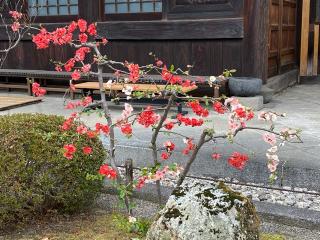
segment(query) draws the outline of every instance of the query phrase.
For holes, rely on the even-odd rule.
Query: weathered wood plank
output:
[[[0,111],[2,111],[18,107],[39,102],[43,100],[41,98],[29,97],[20,97],[4,96],[0,96]]]
[[[99,35],[106,36],[111,40],[117,39],[140,40],[159,40],[182,39],[218,39],[243,38],[244,34],[243,25],[243,18],[222,18],[218,19],[183,20],[159,21],[134,21],[130,22],[122,21],[104,22],[98,23],[98,27],[97,27]],[[7,40],[7,35],[3,27],[0,26],[0,40]],[[51,31],[57,27],[65,26],[60,23],[58,24],[44,24]],[[24,40],[30,40],[31,36],[25,35]]]
[[[103,36],[108,36],[109,39],[151,40],[184,39],[214,39],[243,38],[243,18],[221,18],[223,19],[205,20],[191,20],[153,21],[129,22],[118,22],[98,23],[98,33]]]
[[[134,91],[151,92],[159,92],[165,90],[166,86],[167,85],[161,84],[163,85],[149,84],[123,84],[121,83],[111,84],[104,83],[104,87],[106,90],[117,91],[122,91],[124,88],[128,87],[132,87]],[[83,82],[85,83],[76,84],[73,86],[77,89],[83,89],[98,90],[99,88],[99,83],[97,82]],[[197,89],[197,86],[192,86],[188,87],[181,87],[181,92],[186,93],[194,90]]]
[[[307,76],[307,71],[308,65],[307,67],[308,57],[308,49],[309,43],[308,45],[309,37],[309,29],[310,9],[310,0],[303,0],[302,11],[302,17],[301,36],[301,43],[300,62],[300,76]]]

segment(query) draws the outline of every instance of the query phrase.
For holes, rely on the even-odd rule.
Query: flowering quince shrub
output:
[[[159,190],[159,181],[170,175],[179,176],[177,186],[181,185],[202,146],[206,144],[214,144],[217,139],[226,139],[231,142],[239,132],[252,129],[264,132],[261,139],[271,146],[266,154],[267,160],[267,166],[270,171],[270,178],[274,180],[277,176],[277,167],[280,161],[277,154],[278,148],[291,139],[298,137],[299,131],[292,129],[284,129],[278,132],[274,130],[274,122],[279,117],[284,117],[284,114],[269,112],[263,112],[258,116],[260,120],[270,123],[270,128],[259,128],[250,126],[249,122],[255,117],[253,110],[240,104],[236,98],[223,97],[216,99],[208,97],[195,98],[186,94],[182,88],[193,88],[204,79],[188,75],[191,66],[187,66],[187,70],[177,69],[172,65],[168,66],[153,54],[154,62],[148,65],[141,66],[135,63],[114,61],[101,54],[100,48],[108,43],[107,39],[97,35],[96,24],[88,24],[85,20],[81,19],[66,26],[50,32],[42,26],[37,34],[33,35],[32,40],[39,50],[48,48],[51,44],[56,45],[68,45],[74,48],[74,56],[65,62],[55,62],[57,71],[63,71],[71,72],[70,89],[74,89],[73,84],[83,76],[88,76],[96,77],[99,82],[102,112],[108,124],[97,123],[93,129],[80,125],[76,120],[81,114],[81,107],[87,107],[93,99],[87,97],[79,101],[67,103],[66,108],[76,110],[65,121],[61,127],[63,132],[74,126],[78,135],[85,135],[89,138],[104,135],[110,138],[109,161],[101,166],[99,173],[107,178],[115,181],[119,188],[123,191],[142,188],[146,182],[156,182]],[[122,179],[117,166],[115,151],[115,128],[119,128],[122,134],[129,138],[134,134],[133,129],[134,124],[149,128],[153,132],[149,144],[153,154],[153,168],[143,168],[140,176],[129,185]],[[125,99],[140,98],[144,97],[169,100],[166,107],[159,109],[149,106],[137,113],[133,113],[133,107],[125,102],[123,111],[119,119],[114,119],[108,105],[106,98],[102,73],[107,68],[114,71],[115,80],[108,80],[107,85],[123,83],[138,83],[141,78],[150,78],[150,73],[158,73],[162,78],[166,89],[148,93],[139,90],[139,85],[125,86],[122,91]],[[158,143],[158,135],[163,133],[181,136],[185,144],[185,148],[181,154],[185,155],[186,160],[184,168],[175,164],[166,165],[166,161],[170,158],[175,150],[175,143],[170,141]],[[228,131],[224,133],[217,133],[213,127],[209,127],[204,123],[218,115],[228,115]],[[240,152],[235,152],[227,158],[230,166],[240,170],[244,169],[246,164],[250,160],[246,153]],[[185,105],[194,113],[195,117],[179,114],[173,119],[168,118],[169,111],[177,101],[186,100]],[[90,146],[83,149],[76,149],[71,143],[64,146],[63,153],[67,161],[72,161],[73,155],[80,151],[91,153]],[[177,131],[182,126],[201,129],[199,137],[191,136],[185,136]],[[216,148],[211,157],[215,160],[219,160],[223,155]],[[35,85],[35,95],[41,96],[44,91],[39,90],[39,86]],[[96,67],[97,71],[93,71],[92,64]],[[127,194],[122,194],[125,199]],[[123,97],[117,96],[118,100]]]

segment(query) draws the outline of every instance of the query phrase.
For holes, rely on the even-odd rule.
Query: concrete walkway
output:
[[[303,144],[289,144],[283,147],[279,155],[281,160],[286,162],[283,168],[284,176],[283,182],[285,186],[301,187],[320,191],[320,103],[319,99],[320,95],[320,83],[314,82],[312,83],[295,86],[276,96],[270,104],[266,105],[264,110],[268,109],[279,112],[286,112],[288,117],[278,120],[276,125],[276,129],[281,129],[288,126],[302,129],[302,134]],[[195,176],[216,177],[227,177],[243,182],[251,182],[268,184],[268,174],[265,154],[266,150],[269,146],[263,142],[261,135],[258,131],[253,131],[241,132],[237,137],[235,143],[231,144],[225,141],[219,141],[216,145],[211,144],[204,146],[202,150],[191,169],[190,174]],[[152,165],[151,153],[148,147],[151,134],[151,130],[138,126],[134,128],[134,135],[131,139],[127,139],[117,132],[117,141],[118,147],[116,152],[119,165],[128,157],[132,158],[136,166]],[[69,111],[64,110],[62,96],[49,94],[42,103],[23,107],[7,111],[0,112],[0,115],[25,112],[32,113],[38,112],[42,113],[68,116]],[[250,160],[244,170],[240,171],[232,168],[228,165],[226,160],[230,154],[235,151],[250,154]],[[159,147],[166,140],[171,139],[176,145],[176,151],[171,158],[171,161],[177,162],[183,165],[186,161],[185,157],[180,154],[185,145],[181,137],[161,135],[159,138]],[[213,125],[218,132],[223,132],[226,128],[226,116],[219,116],[214,113],[215,117],[213,122],[206,123],[206,125]],[[198,128],[193,128],[179,127],[179,132],[196,138],[199,134],[201,130]],[[101,121],[97,115],[89,117],[84,117],[84,121],[90,126],[93,126],[96,121]],[[223,157],[218,161],[212,160],[210,156],[215,151],[221,153]],[[263,127],[264,123],[255,120],[249,124]],[[121,113],[121,109],[114,109],[116,119]],[[2,91],[0,95],[13,95],[18,93],[9,93]],[[108,144],[108,140],[104,139],[105,144]],[[173,112],[169,114],[174,115],[177,113]]]

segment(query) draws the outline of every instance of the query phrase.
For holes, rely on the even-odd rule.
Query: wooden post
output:
[[[126,184],[132,184],[133,180],[133,160],[131,159],[127,159],[125,162],[125,170],[126,180]]]
[[[318,71],[318,60],[319,44],[319,24],[314,24],[314,45],[313,60],[313,64],[312,75],[315,76],[317,75]]]
[[[132,187],[133,181],[133,160],[129,158],[125,162],[125,182],[128,187],[129,184],[131,188]],[[125,202],[128,212],[128,213],[131,217],[132,213],[131,203],[131,199],[130,195],[127,195],[125,198]]]
[[[29,96],[33,96],[32,89],[32,84],[34,80],[35,79],[27,78],[26,77],[27,84],[27,88]]]
[[[219,85],[214,85],[214,98],[219,98],[220,96],[220,89]]]
[[[303,0],[302,11],[302,16],[301,35],[301,43],[300,62],[300,76],[307,76],[307,72],[308,54],[308,49],[309,33],[309,29],[310,9],[310,0]]]

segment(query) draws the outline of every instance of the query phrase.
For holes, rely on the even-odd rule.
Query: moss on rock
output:
[[[214,184],[206,184],[194,182],[182,186],[176,189],[170,197],[165,207],[160,213],[158,218],[152,225],[147,236],[148,240],[160,240],[170,237],[169,239],[185,240],[189,239],[200,240],[216,240],[214,239],[235,240],[239,239],[246,240],[259,240],[259,221],[254,206],[250,200],[241,194],[234,191],[222,183]]]

